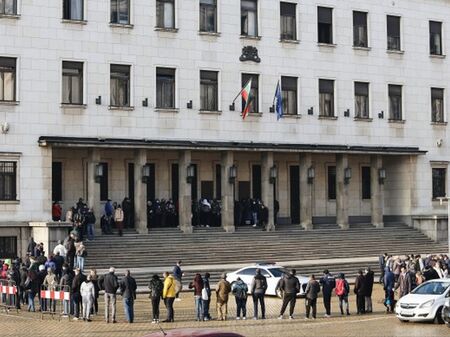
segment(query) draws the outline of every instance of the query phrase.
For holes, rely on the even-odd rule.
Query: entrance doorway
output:
[[[255,199],[261,199],[261,165],[252,165],[252,198]]]
[[[290,166],[290,208],[291,224],[300,224],[300,188],[299,165],[294,166]]]

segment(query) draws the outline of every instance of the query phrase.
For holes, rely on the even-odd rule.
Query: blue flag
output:
[[[281,92],[280,81],[278,81],[277,85],[274,99],[274,103],[275,111],[277,115],[277,120],[278,120],[283,117],[282,95]]]

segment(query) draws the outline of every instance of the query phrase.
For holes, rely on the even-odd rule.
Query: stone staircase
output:
[[[385,252],[393,254],[430,253],[446,252],[446,244],[437,244],[418,231],[400,223],[387,224],[385,228],[378,229],[368,224],[352,224],[348,230],[340,230],[336,225],[322,225],[311,231],[304,231],[299,226],[289,225],[279,226],[275,232],[265,232],[258,228],[246,227],[238,227],[235,233],[226,233],[220,228],[204,228],[196,229],[193,234],[184,234],[176,229],[151,230],[148,234],[125,233],[123,237],[114,235],[97,237],[95,241],[86,243],[88,254],[85,268],[97,268],[101,273],[111,265],[119,269],[130,269],[141,287],[146,285],[151,275],[156,272],[160,273],[165,270],[171,271],[172,267],[177,260],[182,259],[187,272],[184,279],[191,280],[195,271],[211,271],[213,283],[223,271],[232,271],[247,264],[264,261],[277,262],[289,267],[296,267],[298,274],[307,275],[312,273],[319,274],[326,268],[335,273],[342,272],[353,278],[358,269],[370,266],[378,273],[377,256]],[[354,263],[347,258],[355,259]],[[208,270],[203,267],[210,266]]]

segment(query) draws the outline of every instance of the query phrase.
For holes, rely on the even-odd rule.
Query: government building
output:
[[[178,208],[180,231],[192,233],[192,199],[221,199],[223,230],[234,232],[234,200],[259,197],[269,209],[268,231],[282,224],[293,224],[312,230],[314,224],[338,224],[344,231],[353,223],[369,223],[378,228],[390,222],[401,222],[416,227],[437,241],[447,227],[447,202],[438,199],[447,196],[450,153],[447,121],[449,94],[450,63],[446,56],[450,47],[450,4],[443,0],[388,0],[378,1],[334,0],[315,1],[225,0],[0,0],[0,256],[25,251],[29,236],[53,244],[65,224],[51,222],[52,201],[59,201],[65,213],[81,196],[100,218],[107,198],[119,202],[129,196],[134,206],[136,232],[148,233],[147,200],[173,199]],[[249,113],[244,119],[241,113],[245,104],[239,92],[250,80]],[[278,82],[281,88],[282,117],[273,101]],[[277,219],[273,218],[275,199],[280,204]]]

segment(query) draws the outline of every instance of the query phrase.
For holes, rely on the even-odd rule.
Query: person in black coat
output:
[[[75,277],[73,278],[72,285],[72,294],[74,309],[74,320],[79,320],[81,300],[82,301],[80,289],[81,285],[86,279],[85,275],[81,272],[79,268],[75,268]]]
[[[364,314],[365,312],[365,297],[366,291],[365,278],[362,270],[358,270],[358,275],[355,280],[354,291],[356,295],[357,305],[357,314]]]
[[[319,280],[320,285],[322,286],[323,298],[324,305],[326,312],[325,317],[330,317],[331,315],[331,298],[333,290],[335,287],[335,278],[331,276],[331,275],[327,269],[322,273],[324,273],[323,277]]]
[[[372,300],[371,298],[373,289],[374,279],[374,273],[369,266],[368,268],[367,266],[364,277],[365,283],[365,312],[368,313],[372,313],[373,309],[372,304]]]
[[[135,279],[130,275],[130,271],[126,269],[125,275],[120,282],[120,289],[123,299],[124,309],[126,318],[128,323],[133,323],[134,319],[134,301],[136,298],[136,291],[137,287]]]

